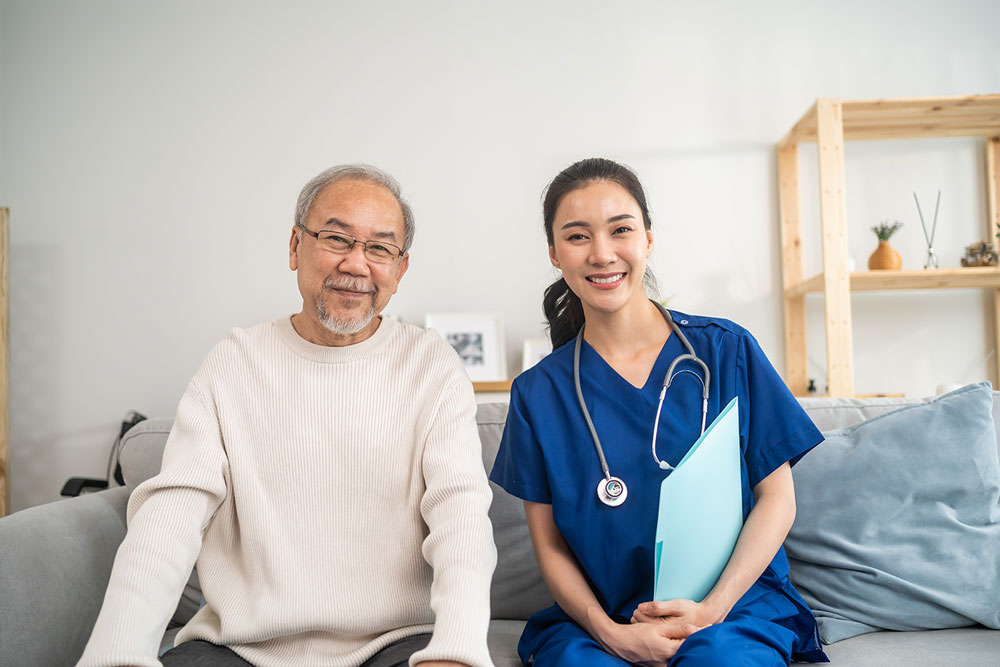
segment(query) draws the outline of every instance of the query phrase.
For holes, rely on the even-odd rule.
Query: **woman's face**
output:
[[[616,182],[600,180],[565,194],[557,207],[552,226],[553,242],[549,249],[552,264],[561,270],[569,287],[582,301],[585,312],[592,311],[611,313],[617,311],[627,304],[647,301],[643,284],[646,261],[652,247],[652,235],[644,226],[641,209],[633,197]]]

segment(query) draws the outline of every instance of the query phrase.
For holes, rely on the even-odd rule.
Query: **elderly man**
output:
[[[308,183],[299,195],[290,243],[290,268],[295,271],[304,306],[298,314],[232,332],[212,350],[190,382],[180,402],[159,475],[137,488],[129,501],[129,531],[117,555],[103,607],[80,665],[157,665],[157,646],[196,558],[205,604],[177,636],[178,646],[163,655],[163,665],[294,665],[298,666],[491,665],[486,639],[489,616],[489,582],[497,558],[487,514],[491,496],[481,461],[472,389],[456,354],[434,333],[379,317],[407,269],[414,219],[393,178],[365,164],[330,168]]]

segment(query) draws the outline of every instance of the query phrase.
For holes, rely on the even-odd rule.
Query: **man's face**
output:
[[[293,228],[290,244],[290,267],[297,272],[297,281],[303,300],[303,311],[292,320],[301,336],[317,344],[332,345],[352,344],[370,337],[378,327],[377,315],[384,309],[408,267],[408,255],[387,263],[372,262],[366,257],[363,245],[358,243],[344,255],[332,252],[310,235]],[[383,187],[366,181],[348,180],[330,184],[318,194],[305,222],[307,228],[313,232],[333,230],[347,234],[359,241],[379,240],[399,246],[404,244],[404,224],[401,208],[393,195]]]

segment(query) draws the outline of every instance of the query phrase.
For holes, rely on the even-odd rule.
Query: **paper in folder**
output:
[[[699,602],[711,591],[728,562],[743,525],[743,518],[739,434],[739,412],[736,397],[726,407],[661,484],[658,518],[655,539],[654,596],[655,600],[687,599]]]

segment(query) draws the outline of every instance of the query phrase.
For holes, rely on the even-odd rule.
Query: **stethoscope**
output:
[[[659,420],[664,399],[668,388],[677,374],[688,373],[697,378],[702,385],[703,391],[703,398],[701,424],[701,435],[705,432],[710,381],[710,372],[706,364],[698,358],[688,339],[677,325],[668,311],[659,304],[651,301],[659,311],[673,331],[680,339],[687,352],[676,357],[669,366],[664,378],[654,422],[651,448],[653,458],[662,470],[669,471],[675,469],[667,461],[660,460],[656,452],[656,443]],[[582,325],[575,343],[573,372],[577,397],[592,438],[600,463],[603,475],[597,487],[597,495],[600,501],[611,507],[617,507],[627,499],[628,490],[623,480],[611,475],[600,440],[583,397],[580,379],[580,358],[585,329]],[[691,370],[685,369],[674,372],[678,364],[687,359],[700,366],[704,374],[704,380]]]

